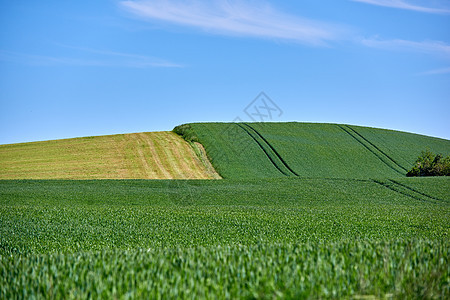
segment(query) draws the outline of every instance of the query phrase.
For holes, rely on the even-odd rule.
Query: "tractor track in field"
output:
[[[378,180],[372,179],[373,182],[382,186],[389,189],[390,190],[419,201],[427,202],[435,204],[448,203],[448,202],[443,200],[426,194],[416,190],[406,185],[390,179],[385,181]]]
[[[288,176],[299,176],[295,171],[291,169],[281,156],[265,138],[255,129],[247,123],[241,123],[243,124],[236,123],[239,127],[243,129],[258,145],[263,151],[272,163],[283,175]]]
[[[396,172],[404,176],[406,174],[407,170],[396,162],[388,155],[367,139],[360,134],[354,129],[347,125],[336,125],[340,128],[369,151],[374,155],[387,166]],[[398,169],[400,167],[401,171]]]
[[[387,154],[376,145],[366,138],[353,128],[351,126],[347,125],[347,129],[348,128],[351,130],[365,141],[371,145],[378,151],[391,161],[397,166],[402,169],[406,172],[408,172],[408,170]]]
[[[404,184],[392,179],[390,179],[388,180],[392,182],[395,184],[403,187],[404,188],[409,190],[413,192],[434,200],[439,201],[445,202],[449,203],[450,201],[448,200],[441,199],[433,196],[431,196],[427,194],[417,190],[405,184]]]

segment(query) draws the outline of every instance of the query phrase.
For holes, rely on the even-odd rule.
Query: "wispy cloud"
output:
[[[450,74],[450,67],[446,67],[448,68],[443,68],[431,70],[420,73],[417,75],[437,75],[446,74]]]
[[[58,46],[74,50],[82,55],[73,54],[69,56],[57,55],[38,55],[22,53],[0,51],[0,60],[26,64],[33,65],[43,65],[47,66],[58,65],[83,66],[100,67],[114,67],[137,68],[171,67],[183,67],[182,65],[174,63],[154,57],[127,53],[86,48],[74,47],[62,45]]]
[[[419,1],[411,2],[413,1],[395,0],[352,0],[350,1],[365,3],[380,6],[395,8],[415,11],[420,12],[438,14],[450,14],[450,6],[447,0],[444,4],[444,1],[436,1],[442,3],[439,7],[434,6],[433,8],[429,6],[430,2],[429,0],[425,1]]]
[[[450,45],[445,43],[441,41],[419,41],[421,42],[406,40],[398,39],[388,40],[384,40],[377,38],[371,38],[367,39],[362,39],[361,43],[366,46],[369,47],[377,48],[389,50],[404,51],[410,51],[434,55],[449,59],[450,59]]]
[[[122,1],[120,6],[135,15],[150,20],[167,22],[197,28],[211,33],[276,39],[293,41],[311,45],[326,45],[328,41],[338,40],[347,31],[338,26],[294,16],[280,11],[262,1],[255,2],[238,0],[221,0],[209,1],[187,0],[157,0],[145,1]]]
[[[195,28],[208,32],[216,34],[264,38],[294,41],[309,45],[327,46],[331,42],[351,40],[368,47],[376,48],[394,51],[411,52],[416,52],[446,59],[450,59],[450,45],[440,41],[413,41],[402,39],[359,38],[353,36],[353,30],[343,25],[332,25],[328,23],[315,21],[279,11],[267,2],[251,2],[254,0],[213,0],[209,1],[193,0],[127,0],[119,2],[121,7],[136,16],[153,22],[157,21]],[[429,8],[424,6],[414,5],[402,0],[351,0],[371,4],[437,13],[445,13],[450,11],[442,8]]]

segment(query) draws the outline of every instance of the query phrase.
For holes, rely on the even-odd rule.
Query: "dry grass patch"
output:
[[[138,133],[79,138],[39,142],[4,145],[0,145],[0,179],[205,179],[220,178],[204,158],[199,158],[189,144],[180,137],[172,132],[150,132],[146,133]]]

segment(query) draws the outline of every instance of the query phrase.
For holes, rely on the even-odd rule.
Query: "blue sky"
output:
[[[366,0],[246,1],[242,0],[190,1],[163,0],[147,1],[0,1],[0,144],[119,133],[170,130],[176,125],[188,122],[250,120],[243,110],[263,90],[284,113],[273,115],[272,121],[333,122],[388,128],[418,133],[450,139],[450,1]]]

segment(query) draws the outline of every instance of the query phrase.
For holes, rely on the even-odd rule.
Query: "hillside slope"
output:
[[[330,178],[349,178],[358,179],[403,178],[422,150],[429,149],[434,152],[446,155],[450,154],[450,141],[446,140],[397,131],[347,125],[288,122],[290,123],[199,123],[187,124],[176,127],[173,132],[153,132],[91,137],[6,145],[0,145],[0,179],[207,179],[220,178],[219,174],[225,178],[283,178],[287,177]]]
[[[138,179],[206,179],[219,178],[212,167],[208,167],[207,159],[201,161],[190,145],[179,136],[172,132],[151,132],[145,133],[124,134],[107,136],[90,137],[6,145],[0,145],[0,179]],[[201,145],[196,145],[198,151],[202,151]]]
[[[177,127],[174,131],[182,135],[188,140],[197,140],[203,144],[212,163],[217,171],[225,178],[254,178],[287,177],[342,178],[364,179],[369,178],[398,178],[405,177],[407,170],[411,168],[421,151],[426,149],[446,155],[450,154],[450,141],[441,139],[403,132],[347,125],[290,122],[288,123],[199,123],[187,124]]]

